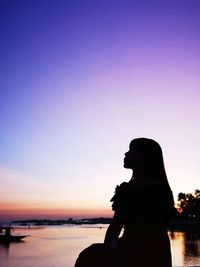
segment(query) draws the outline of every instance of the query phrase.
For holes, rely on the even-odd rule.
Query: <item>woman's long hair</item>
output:
[[[136,138],[138,139],[133,139],[130,144],[130,149],[134,149],[133,146],[137,148],[140,152],[142,155],[144,162],[144,169],[148,174],[148,176],[154,178],[152,179],[157,180],[161,182],[166,189],[171,191],[165,170],[163,156],[162,150],[159,144],[155,141],[151,139],[145,138]]]

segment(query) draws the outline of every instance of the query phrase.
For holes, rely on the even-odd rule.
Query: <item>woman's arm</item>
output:
[[[119,236],[123,226],[123,223],[118,213],[116,212],[115,212],[111,222],[107,230],[104,241],[104,244],[108,245],[112,247],[115,246],[117,240]]]

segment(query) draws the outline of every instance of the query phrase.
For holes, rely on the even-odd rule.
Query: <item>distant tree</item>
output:
[[[179,193],[178,198],[178,209],[180,213],[180,216],[186,219],[199,219],[200,217],[200,190],[198,189],[196,189],[194,193],[195,194],[189,193]]]

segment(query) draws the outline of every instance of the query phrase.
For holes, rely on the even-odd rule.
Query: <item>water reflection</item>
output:
[[[169,234],[171,241],[172,249],[173,265],[176,266],[199,266],[200,260],[200,232],[197,232],[187,231],[185,232],[170,232]]]
[[[3,244],[0,243],[0,259],[8,260],[9,256],[9,250],[10,244],[8,243],[9,244],[5,244],[1,243]]]
[[[184,246],[185,244],[185,255],[190,255],[195,256],[195,257],[199,255],[199,242],[198,242],[200,238],[200,234],[198,233],[185,233],[185,238],[184,242],[185,240]]]
[[[73,267],[76,259],[81,250],[93,243],[103,242],[106,229],[105,226],[103,228],[95,227],[90,228],[82,227],[73,227],[62,226],[58,227],[50,227],[42,228],[22,229],[16,230],[24,233],[25,234],[31,234],[23,242],[17,243],[12,243],[9,245],[0,244],[0,266],[7,267],[23,266],[36,267],[48,267],[52,266],[67,267]],[[173,266],[200,266],[200,233],[194,232],[169,232],[171,242]]]
[[[189,265],[194,263],[195,261],[195,264],[199,264],[200,262],[199,256],[200,254],[200,233],[190,232],[186,232],[185,235],[185,241],[184,245],[185,247],[184,262]]]

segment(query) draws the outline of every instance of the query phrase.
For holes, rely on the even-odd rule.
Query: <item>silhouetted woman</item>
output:
[[[142,138],[131,140],[129,151],[125,153],[124,163],[124,167],[133,170],[133,176],[129,182],[125,182],[116,187],[115,194],[111,200],[113,203],[112,208],[115,212],[111,223],[106,232],[104,244],[94,244],[82,251],[79,256],[74,267],[171,267],[171,257],[170,244],[167,232],[167,225],[170,217],[175,210],[173,196],[167,178],[165,171],[162,152],[160,145],[152,139]],[[122,237],[119,238],[122,228],[124,231]]]
[[[162,151],[160,145],[152,139],[142,138],[131,140],[129,151],[125,153],[124,164],[124,168],[132,169],[133,173],[131,180],[127,183],[125,182],[116,187],[115,194],[111,200],[113,203],[112,208],[115,212],[111,223],[106,233],[104,244],[108,247],[114,250],[118,250],[121,258],[121,265],[125,267],[171,267],[171,257],[170,244],[166,228],[170,217],[174,210],[174,202],[172,192],[169,185],[164,167]],[[118,238],[123,227],[124,231],[122,237]]]

